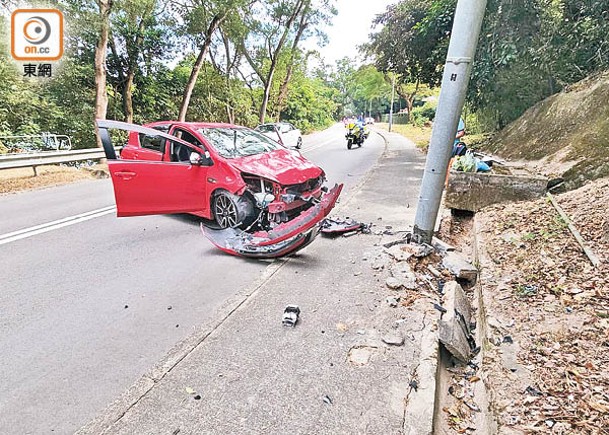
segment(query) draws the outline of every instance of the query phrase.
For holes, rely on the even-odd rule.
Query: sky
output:
[[[397,3],[399,0],[337,0],[336,5],[339,14],[333,18],[333,25],[327,28],[326,32],[328,36],[328,45],[319,50],[322,56],[325,60],[326,64],[333,64],[337,60],[346,56],[352,58],[356,58],[358,64],[364,60],[357,55],[358,51],[357,46],[368,41],[368,36],[371,32],[372,21],[377,14],[384,12],[388,5]],[[306,47],[310,49],[316,47]]]

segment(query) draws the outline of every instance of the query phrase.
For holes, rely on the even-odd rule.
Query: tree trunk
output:
[[[271,63],[270,71],[264,83],[264,93],[262,102],[259,114],[259,123],[262,124],[265,122],[266,112],[268,104],[270,97],[272,82],[274,74],[274,71],[276,67],[276,59],[275,57]]]
[[[215,15],[205,33],[205,39],[193,68],[183,94],[183,98],[178,117],[178,121],[185,121],[187,112],[192,94],[201,68],[203,64],[204,59],[211,44],[211,37],[218,27],[226,17],[228,12],[225,12],[222,16]]]
[[[123,98],[123,108],[125,116],[125,122],[129,123],[133,123],[133,114],[132,91],[133,83],[134,81],[135,71],[130,70],[127,75],[124,85],[122,94]]]
[[[96,119],[106,119],[108,100],[106,86],[106,55],[109,31],[109,16],[112,8],[113,0],[98,0],[98,4],[100,17],[100,31],[98,40],[95,51],[95,83],[96,87],[95,114]],[[95,123],[95,130],[96,134],[97,146],[101,148],[102,144],[97,125]]]
[[[309,23],[306,22],[308,11],[308,7],[305,7],[303,11],[298,25],[298,29],[292,45],[290,61],[288,65],[285,78],[280,87],[277,103],[277,118],[279,118],[282,111],[283,111],[288,95],[288,88],[293,72],[293,68],[295,60],[295,52],[297,48],[301,37]]]

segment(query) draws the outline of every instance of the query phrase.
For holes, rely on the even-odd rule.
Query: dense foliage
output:
[[[60,63],[53,64],[53,78],[23,78],[23,65],[12,61],[9,55],[7,10],[0,11],[0,141],[10,147],[10,141],[1,137],[48,132],[69,135],[77,148],[95,146],[94,118],[96,113],[96,57],[103,19],[100,14],[102,3],[108,10],[108,38],[104,68],[106,76],[107,118],[142,123],[163,119],[177,119],[185,100],[185,90],[192,84],[192,90],[187,102],[186,120],[225,121],[253,127],[263,119],[267,121],[285,119],[308,131],[328,126],[336,118],[340,98],[328,80],[307,72],[308,56],[301,47],[303,41],[313,38],[321,45],[325,40],[324,27],[335,13],[334,0],[194,0],[162,2],[158,0],[50,0],[51,4],[62,10],[67,24],[66,51]],[[264,48],[270,44],[276,48],[271,54]],[[254,10],[267,12],[253,14]]]
[[[24,79],[21,66],[8,57],[7,10],[16,6],[8,2],[0,14],[0,136],[49,132],[69,135],[78,148],[95,145],[94,116],[105,113],[108,118],[142,123],[162,119],[176,119],[182,114],[186,120],[227,121],[252,127],[263,120],[289,120],[306,131],[324,127],[346,115],[364,115],[378,118],[388,112],[393,88],[396,94],[394,109],[407,108],[412,122],[421,124],[434,114],[433,104],[417,108],[440,82],[451,31],[456,0],[401,0],[376,17],[374,31],[364,49],[375,64],[359,66],[350,58],[340,59],[336,65],[327,65],[302,48],[304,40],[312,39],[325,44],[324,30],[336,12],[333,0],[128,0],[48,0],[64,12],[67,25],[66,53],[60,64],[54,64],[53,79]],[[604,2],[584,0],[489,0],[468,91],[467,106],[485,131],[502,128],[538,101],[591,74],[609,68],[609,13]],[[104,25],[108,31],[102,68],[97,62]],[[100,112],[99,85],[109,101]],[[104,81],[99,81],[101,71],[106,75]],[[319,67],[309,68],[313,61]]]
[[[582,0],[489,0],[473,69],[468,95],[468,108],[475,112],[486,129],[498,129],[520,116],[525,110],[544,98],[589,75],[609,68],[609,44],[606,37],[609,27],[609,13],[606,2]],[[402,83],[414,86],[422,83],[437,85],[440,79],[449,41],[456,0],[403,0],[389,8],[375,20],[381,28],[372,34],[366,50],[375,57],[378,70],[398,73]]]

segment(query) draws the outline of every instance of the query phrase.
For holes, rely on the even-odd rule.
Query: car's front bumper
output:
[[[262,258],[275,258],[291,254],[297,251],[312,242],[319,230],[319,224],[330,212],[334,206],[341,192],[343,184],[335,186],[323,196],[319,203],[305,211],[295,218],[279,225],[269,231],[260,231],[253,233],[249,233],[233,228],[217,230],[202,226],[203,233],[214,245],[225,252],[238,256]]]

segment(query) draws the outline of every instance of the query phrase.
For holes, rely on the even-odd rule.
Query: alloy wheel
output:
[[[227,228],[236,226],[239,222],[238,219],[237,208],[233,200],[224,193],[220,193],[215,197],[214,204],[214,215],[218,224],[221,228]]]

